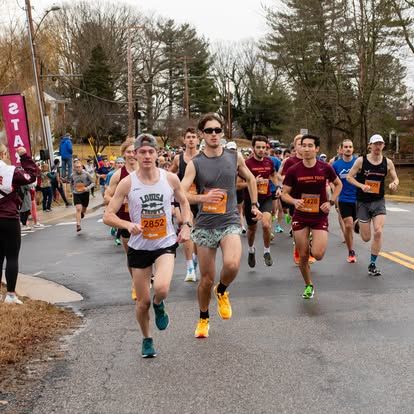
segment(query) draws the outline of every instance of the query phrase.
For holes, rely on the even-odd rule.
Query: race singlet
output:
[[[300,211],[308,213],[319,213],[320,199],[320,195],[316,194],[302,194],[301,198],[304,200],[304,206],[297,209]]]
[[[166,215],[165,214],[161,215],[152,215],[150,216],[146,215],[141,216],[141,222],[143,238],[151,240],[159,239],[167,236],[167,222]]]
[[[214,214],[224,214],[226,213],[227,201],[227,194],[226,190],[219,190],[222,191],[222,199],[217,203],[211,203],[207,202],[203,203],[202,207],[202,211],[207,213]],[[204,194],[208,193],[211,190],[206,188]]]
[[[365,185],[366,185],[370,186],[370,190],[369,193],[379,194],[380,192],[380,188],[381,182],[379,181],[369,180],[365,180]]]
[[[263,195],[267,195],[268,191],[269,184],[269,180],[267,179],[261,179],[257,181],[258,194]]]
[[[81,193],[86,191],[86,187],[84,183],[80,182],[75,184],[75,191]]]

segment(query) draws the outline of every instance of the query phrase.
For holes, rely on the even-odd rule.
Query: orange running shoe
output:
[[[198,338],[207,338],[209,335],[209,320],[207,317],[206,319],[200,318],[197,325],[195,332],[195,337]]]
[[[316,259],[311,255],[309,255],[308,262],[310,264],[314,264],[316,261]]]
[[[131,296],[132,300],[136,301],[137,299],[136,291],[134,286],[132,284],[131,291]]]
[[[349,251],[349,254],[347,260],[348,263],[356,263],[356,255],[354,250],[350,250],[352,251]]]
[[[224,320],[230,319],[232,315],[232,310],[229,298],[229,294],[227,291],[222,294],[218,293],[217,290],[218,285],[217,284],[214,288],[214,292],[217,299],[218,309],[218,313],[220,317]]]

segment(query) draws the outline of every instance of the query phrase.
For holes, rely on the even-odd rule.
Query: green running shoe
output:
[[[142,344],[142,357],[145,358],[152,358],[157,356],[155,355],[157,355],[153,345],[153,339],[151,338],[144,338]]]
[[[285,220],[286,224],[290,225],[292,221],[292,219],[290,215],[289,214],[285,214]]]
[[[305,299],[310,299],[314,297],[314,289],[313,285],[309,284],[310,285],[306,285],[303,293],[302,296]]]
[[[153,302],[153,306],[155,314],[155,321],[156,325],[159,330],[164,330],[168,327],[169,323],[169,317],[165,310],[164,301],[163,301],[158,305],[154,304]]]

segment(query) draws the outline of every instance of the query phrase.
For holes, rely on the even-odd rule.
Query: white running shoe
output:
[[[21,305],[24,303],[15,295],[13,295],[7,294],[4,301],[5,304],[16,304]]]
[[[27,231],[31,231],[32,229],[30,226],[26,225],[21,225],[21,231],[23,232]]]
[[[197,279],[196,274],[194,268],[189,268],[191,269],[187,269],[187,273],[184,281],[187,282],[196,282]]]
[[[37,223],[32,226],[35,228],[42,228],[46,226],[40,223]]]

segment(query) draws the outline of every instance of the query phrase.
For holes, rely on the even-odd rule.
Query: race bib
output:
[[[192,184],[190,187],[188,192],[193,195],[197,195],[197,190],[196,185],[197,184],[193,183]]]
[[[129,205],[127,201],[123,204],[124,206],[124,211],[125,213],[129,213]]]
[[[369,193],[378,194],[380,193],[380,187],[381,183],[380,181],[366,180],[364,184],[370,186],[370,190]]]
[[[141,222],[143,238],[151,240],[159,239],[167,236],[167,221],[165,213],[164,215],[148,216],[141,216]]]
[[[262,179],[257,181],[258,194],[263,195],[267,195],[268,191],[269,181],[268,179]]]
[[[75,191],[81,193],[81,192],[85,192],[86,190],[85,184],[81,182],[80,183],[76,183],[75,186]]]
[[[207,202],[203,203],[202,207],[202,211],[207,213],[214,214],[224,214],[226,213],[227,201],[227,193],[225,190],[221,190],[223,196],[221,200],[217,203],[209,203]],[[209,188],[208,191],[206,188],[205,193],[209,193]]]
[[[303,212],[310,213],[319,213],[320,199],[320,195],[314,194],[302,194],[301,198],[304,200],[304,206],[297,209]]]

